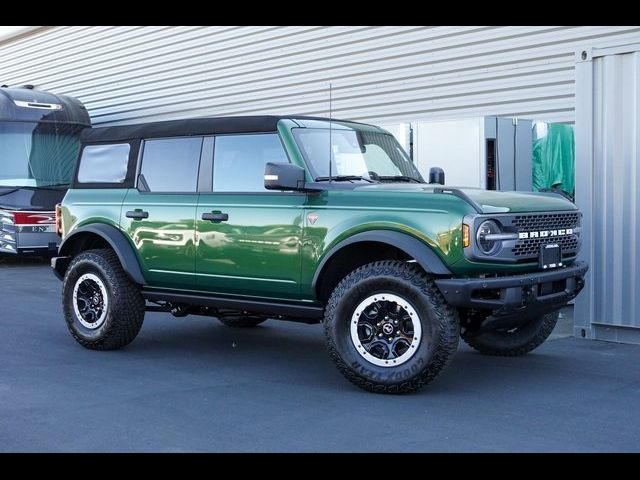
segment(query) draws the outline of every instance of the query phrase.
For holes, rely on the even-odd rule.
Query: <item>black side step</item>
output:
[[[281,316],[290,317],[304,323],[316,323],[324,316],[324,308],[318,304],[309,304],[276,302],[265,300],[259,300],[239,299],[212,295],[192,294],[154,289],[143,289],[142,294],[145,299],[152,301],[162,301],[192,305],[212,307],[220,309],[243,310],[253,313],[277,317]]]

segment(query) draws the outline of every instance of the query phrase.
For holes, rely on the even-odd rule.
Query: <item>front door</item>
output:
[[[299,298],[300,250],[303,222],[303,208],[306,196],[302,193],[270,191],[264,190],[264,167],[267,162],[289,162],[277,133],[247,135],[225,135],[215,137],[213,172],[213,193],[201,193],[196,215],[197,229],[196,281],[199,289],[214,293],[246,296],[280,298]]]
[[[195,285],[195,218],[198,198],[197,189],[198,172],[203,139],[199,137],[159,139],[146,140],[143,145],[142,161],[138,183],[138,188],[129,190],[123,204],[121,216],[121,226],[128,234],[136,250],[146,278],[150,286],[178,289],[192,289]]]

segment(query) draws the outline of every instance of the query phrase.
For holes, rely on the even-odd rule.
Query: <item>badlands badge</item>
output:
[[[309,224],[314,225],[319,217],[317,213],[309,213],[307,216],[307,217]]]

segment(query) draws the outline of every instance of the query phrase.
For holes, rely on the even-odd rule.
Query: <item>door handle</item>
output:
[[[212,223],[218,223],[224,221],[228,221],[229,217],[227,213],[223,213],[218,211],[214,212],[208,213],[203,213],[202,216],[202,220],[214,222]]]
[[[127,211],[126,213],[126,217],[129,218],[137,220],[146,219],[149,217],[149,213],[140,209],[137,209],[133,211]]]

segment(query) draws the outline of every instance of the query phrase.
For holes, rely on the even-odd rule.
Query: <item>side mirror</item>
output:
[[[298,166],[287,163],[274,163],[270,162],[265,165],[264,184],[265,188],[269,190],[298,191],[305,190],[305,170]]]
[[[445,174],[443,169],[438,167],[432,167],[429,172],[429,184],[437,184],[444,185],[445,183]]]

